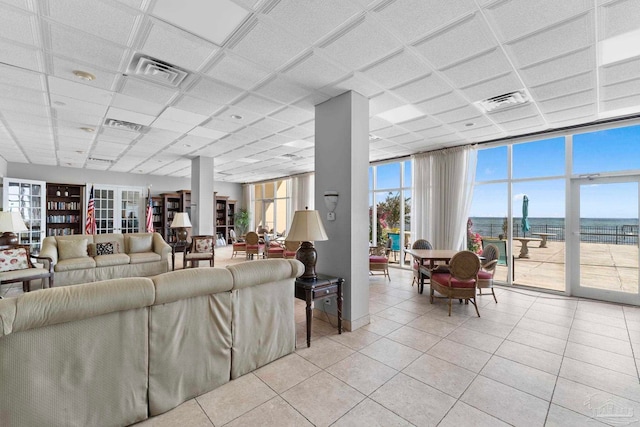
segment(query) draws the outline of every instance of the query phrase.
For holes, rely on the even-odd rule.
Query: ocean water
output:
[[[622,244],[638,244],[638,218],[582,218],[580,222],[581,240],[585,242]],[[530,229],[527,233],[527,236],[537,232],[552,233],[556,236],[549,236],[549,241],[564,241],[566,233],[564,218],[535,218],[529,218]],[[472,217],[472,231],[483,236],[497,237],[502,232],[502,226],[504,218],[488,217]],[[523,236],[521,225],[521,218],[513,218],[513,232],[516,237]]]

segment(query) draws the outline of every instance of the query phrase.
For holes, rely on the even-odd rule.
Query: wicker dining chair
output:
[[[383,245],[379,245],[370,249],[369,260],[369,265],[370,275],[380,274],[386,276],[390,281],[389,267],[388,269],[389,261],[388,257],[386,254],[386,247]]]
[[[420,261],[414,257],[412,265],[413,273],[412,286],[417,283],[419,286],[420,282]],[[424,239],[418,239],[412,244],[412,249],[423,249],[427,250],[429,249],[433,249],[431,243]]]
[[[463,300],[467,303],[471,301],[479,318],[480,316],[476,302],[476,288],[478,280],[478,273],[480,269],[480,261],[477,255],[470,251],[462,251],[455,254],[451,259],[449,263],[449,272],[445,273],[435,272],[431,273],[430,299],[432,304],[434,301],[434,290],[446,297],[449,301],[449,316],[451,316],[452,300],[457,299]]]
[[[491,288],[491,292],[496,303],[497,301],[493,286],[493,280],[497,264],[500,256],[500,252],[497,246],[493,244],[488,244],[483,250],[482,254],[484,259],[481,262],[481,269],[478,273],[478,279],[477,286],[479,294],[482,295],[482,289]]]

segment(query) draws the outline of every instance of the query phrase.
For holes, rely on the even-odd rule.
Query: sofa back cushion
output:
[[[11,248],[0,251],[0,272],[12,271],[16,270],[20,270],[29,268],[28,254],[26,248],[22,247],[17,247],[15,248]]]
[[[58,248],[58,255],[60,260],[88,257],[88,249],[87,251],[88,239],[80,239],[78,240],[60,240],[57,242]]]
[[[153,252],[153,237],[152,233],[147,235],[128,236],[128,241],[129,245],[128,249],[128,253]]]

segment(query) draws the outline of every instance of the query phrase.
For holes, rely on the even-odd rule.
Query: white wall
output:
[[[8,165],[6,161],[4,159],[0,158],[0,177],[3,177],[8,176],[7,173],[7,169]]]

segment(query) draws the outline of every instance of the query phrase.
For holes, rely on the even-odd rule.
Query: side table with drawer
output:
[[[311,279],[297,278],[295,282],[295,297],[306,301],[306,327],[307,347],[310,347],[310,343],[312,319],[312,313],[311,304],[313,300],[332,296],[336,295],[337,303],[338,333],[341,334],[342,330],[342,287],[344,282],[344,278],[335,277],[322,274],[318,274],[315,279]]]

